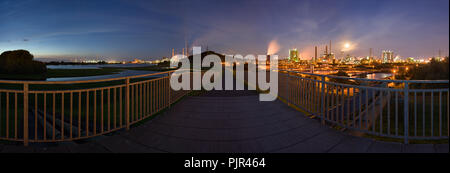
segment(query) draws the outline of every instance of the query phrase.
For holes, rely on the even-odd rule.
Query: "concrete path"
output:
[[[60,143],[53,146],[34,144],[26,148],[21,144],[13,145],[0,144],[0,152],[135,152],[182,152],[195,153],[199,152],[252,153],[303,153],[308,152],[321,153],[328,152],[333,153],[366,152],[387,153],[418,152],[435,153],[433,152],[448,153],[449,144],[425,144],[421,145],[417,144],[403,145],[405,144],[376,141],[369,139],[351,136],[323,125],[317,120],[308,118],[280,101],[270,102],[258,102],[258,95],[246,93],[239,96],[221,91],[225,93],[209,93],[203,96],[189,97],[183,99],[161,115],[142,125],[126,131],[120,131],[111,135],[98,137],[82,143]],[[229,97],[223,95],[234,95]]]

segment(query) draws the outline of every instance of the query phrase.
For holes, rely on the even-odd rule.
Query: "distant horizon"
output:
[[[2,22],[0,29],[0,53],[9,50],[25,49],[34,55],[36,59],[46,59],[50,61],[72,61],[76,59],[102,57],[106,60],[129,61],[134,59],[153,60],[171,56],[173,48],[179,55],[186,46],[192,50],[192,46],[202,46],[202,50],[210,49],[223,54],[267,54],[269,43],[278,42],[279,48],[276,53],[281,58],[288,57],[288,49],[297,48],[302,59],[309,59],[314,56],[314,46],[318,46],[318,54],[322,55],[330,40],[332,41],[332,51],[339,58],[348,54],[357,57],[367,56],[371,47],[374,57],[380,57],[382,50],[391,50],[403,59],[410,57],[421,59],[438,56],[439,49],[442,57],[449,55],[449,0],[426,1],[422,0],[382,0],[372,1],[348,0],[259,1],[216,1],[212,2],[196,1],[159,1],[155,2],[141,1],[130,2],[121,0],[84,2],[47,0],[39,1],[21,1],[5,0],[0,3],[0,18]]]

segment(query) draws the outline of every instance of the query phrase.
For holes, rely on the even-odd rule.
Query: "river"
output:
[[[47,78],[46,81],[75,81],[94,80],[105,79],[132,76],[141,75],[146,74],[157,73],[157,71],[152,71],[132,70],[125,70],[116,74],[104,75],[93,76],[79,77],[71,77],[51,78]],[[99,69],[105,67],[139,67],[150,66],[150,64],[97,64],[93,65],[47,65],[47,68],[52,69]],[[155,77],[161,77],[164,75],[155,75]]]

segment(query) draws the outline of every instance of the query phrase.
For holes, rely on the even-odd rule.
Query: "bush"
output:
[[[0,73],[5,74],[42,74],[46,73],[47,69],[45,64],[42,62],[32,60],[34,59],[33,55],[29,52],[25,50],[16,50],[12,51],[7,51],[3,52],[0,56]]]

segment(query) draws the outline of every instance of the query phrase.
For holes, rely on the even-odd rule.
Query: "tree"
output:
[[[13,51],[6,51],[1,54],[0,55],[0,73],[7,74],[42,74],[46,73],[47,69],[45,64],[42,62],[36,61],[32,59],[35,57],[26,50],[15,50]]]

